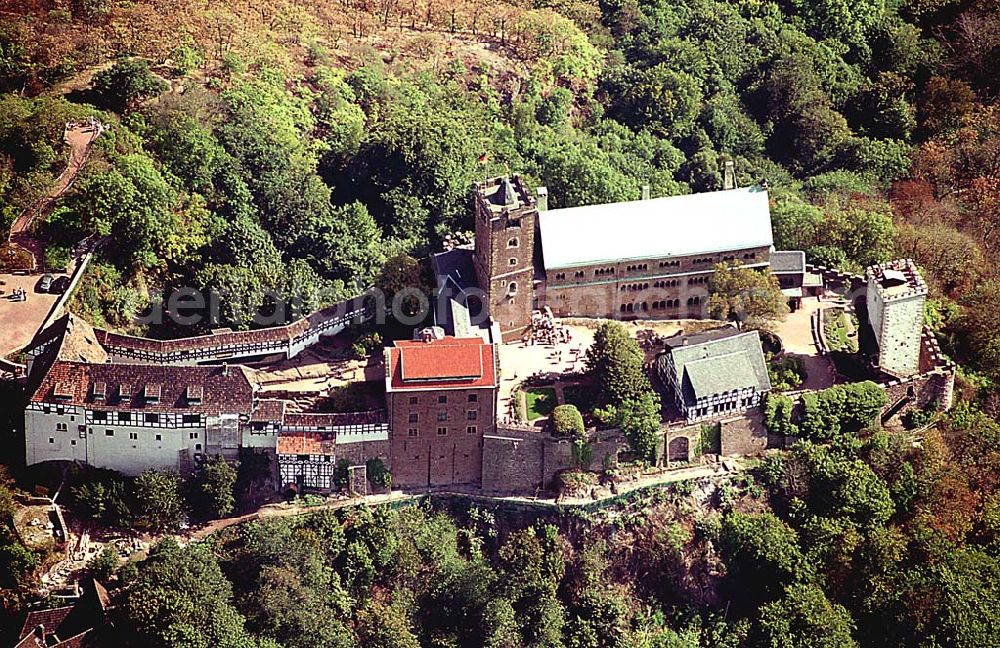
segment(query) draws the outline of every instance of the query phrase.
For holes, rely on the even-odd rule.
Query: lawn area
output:
[[[823,323],[825,336],[830,350],[836,352],[854,353],[858,351],[857,334],[849,335],[849,333],[856,332],[857,326],[848,319],[849,315],[842,309],[834,308],[828,308],[823,310]]]
[[[557,404],[557,398],[554,388],[545,387],[543,388],[535,388],[525,389],[524,393],[527,415],[527,420],[530,422],[545,417],[549,416]]]

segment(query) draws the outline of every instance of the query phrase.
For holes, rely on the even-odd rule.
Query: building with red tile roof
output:
[[[391,470],[395,484],[405,487],[416,488],[456,484],[480,484],[482,472],[482,441],[484,434],[492,434],[496,427],[499,374],[497,347],[481,338],[457,338],[428,331],[421,332],[418,340],[397,342],[384,350],[386,379],[386,400],[390,421],[390,442]]]

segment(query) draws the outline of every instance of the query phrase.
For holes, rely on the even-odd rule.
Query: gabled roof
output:
[[[447,336],[430,341],[396,341],[395,346],[385,349],[387,374],[386,391],[405,390],[422,390],[448,388],[497,387],[498,380],[493,347],[480,337],[460,338]]]
[[[772,272],[778,274],[797,274],[804,273],[806,263],[804,251],[774,251],[770,253],[769,261],[770,267]]]
[[[712,253],[756,247],[770,247],[773,243],[767,191],[756,187],[634,201],[541,211],[538,218],[545,270],[637,259],[649,259]]]
[[[691,405],[700,398],[746,388],[753,387],[759,392],[769,391],[771,387],[758,331],[740,332],[732,328],[723,328],[696,335],[671,337],[666,344],[673,359],[676,383],[682,385],[682,398],[686,404]]]
[[[246,369],[240,366],[227,367],[211,366],[162,366],[131,364],[92,364],[56,360],[31,397],[31,401],[82,406],[95,410],[140,410],[152,412],[177,411],[210,415],[251,411],[253,388]],[[92,383],[105,383],[109,395],[102,400],[94,397]],[[192,385],[202,388],[203,398],[198,402],[189,401],[187,391]]]
[[[276,453],[280,455],[334,455],[336,451],[336,444],[335,437],[318,433],[297,433],[278,436],[277,441]]]

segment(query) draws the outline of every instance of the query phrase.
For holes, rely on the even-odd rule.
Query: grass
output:
[[[527,412],[527,420],[530,422],[545,417],[549,416],[557,404],[557,398],[554,388],[533,388],[525,389],[524,393]]]
[[[823,320],[824,331],[830,350],[835,352],[854,353],[858,351],[857,335],[850,337],[848,333],[849,329],[848,316],[843,309],[828,309],[823,310]]]

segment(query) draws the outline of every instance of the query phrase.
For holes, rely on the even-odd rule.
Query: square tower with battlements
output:
[[[490,317],[500,328],[504,341],[520,338],[530,326],[533,305],[534,249],[537,209],[522,180],[518,175],[487,180],[476,185],[476,210],[475,247],[473,262],[479,287],[484,293],[484,304]]]
[[[904,259],[869,267],[866,271],[868,316],[879,346],[878,359],[879,369],[893,376],[904,377],[918,373],[925,304],[927,296],[927,287],[912,260]]]

